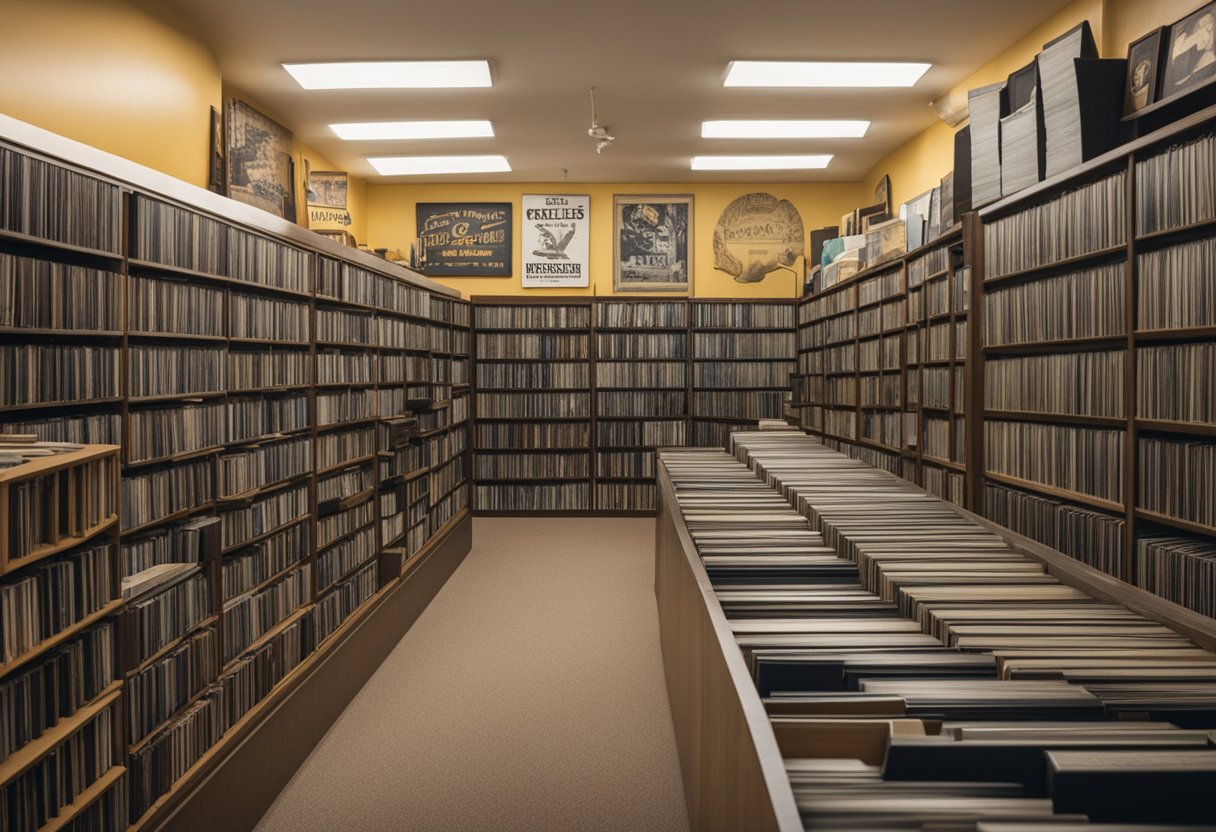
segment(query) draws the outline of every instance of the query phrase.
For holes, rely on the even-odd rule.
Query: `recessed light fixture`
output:
[[[808,62],[786,61],[732,61],[723,84],[728,87],[912,87],[932,65],[927,63],[882,62]]]
[[[350,62],[283,64],[284,69],[305,89],[380,89],[488,87],[492,85],[488,62],[484,60],[461,61]]]
[[[491,122],[484,120],[470,120],[468,121],[424,121],[353,123],[331,124],[330,128],[343,140],[444,139],[486,137],[494,137],[494,131]]]
[[[402,175],[453,174],[501,172],[510,172],[511,168],[506,158],[501,155],[466,155],[462,156],[421,156],[375,157],[367,159],[380,175],[391,176]]]
[[[801,170],[826,168],[833,157],[830,153],[817,155],[770,155],[748,156],[693,156],[691,170],[730,171],[761,170]]]
[[[864,137],[870,125],[870,121],[836,120],[720,120],[702,122],[702,138],[776,139],[835,138],[847,138]]]

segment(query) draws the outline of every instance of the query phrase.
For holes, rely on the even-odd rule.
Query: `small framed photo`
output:
[[[1159,98],[1164,99],[1201,85],[1216,77],[1216,2],[1211,2],[1175,23],[1169,28],[1168,49]]]
[[[640,195],[614,195],[614,292],[657,291],[691,293],[693,261],[693,197],[689,195],[644,196]]]
[[[1159,85],[1166,32],[1165,27],[1160,27],[1129,45],[1128,51],[1124,114],[1130,115],[1157,101],[1159,96]]]

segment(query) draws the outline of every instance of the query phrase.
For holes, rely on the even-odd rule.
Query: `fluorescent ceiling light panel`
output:
[[[390,176],[405,175],[463,174],[472,173],[510,172],[511,168],[506,158],[501,155],[467,155],[463,156],[421,156],[375,157],[367,159],[380,175]]]
[[[384,140],[445,139],[487,137],[494,137],[494,131],[491,122],[484,120],[473,120],[469,121],[424,121],[353,123],[333,124],[329,126],[339,138],[346,140]]]
[[[282,64],[303,88],[312,90],[327,89],[401,89],[490,87],[492,84],[488,62],[484,60],[466,61],[348,62],[299,64]]]
[[[691,170],[725,171],[766,170],[801,170],[826,168],[833,157],[830,153],[818,155],[772,155],[750,156],[693,156]]]
[[[925,63],[869,62],[732,61],[723,84],[728,87],[912,87],[932,65]]]
[[[865,135],[870,125],[870,121],[834,120],[720,120],[702,122],[702,138],[764,139],[857,138]]]

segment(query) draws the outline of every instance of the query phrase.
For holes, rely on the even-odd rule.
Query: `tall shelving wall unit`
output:
[[[474,509],[478,514],[541,514],[650,515],[655,511],[654,448],[695,444],[722,445],[730,428],[782,417],[794,365],[794,300],[781,299],[729,299],[532,297],[473,297],[475,390]]]
[[[36,433],[43,439],[122,445],[117,554],[121,577],[169,562],[186,562],[183,574],[117,605],[113,663],[121,684],[123,795],[112,797],[136,828],[155,828],[268,717],[349,634],[400,587],[401,573],[444,545],[468,519],[469,306],[452,291],[249,208],[7,120],[0,150],[0,279],[11,302],[0,320],[0,347],[8,367],[0,386],[0,423],[6,431]],[[413,461],[430,486],[425,508],[403,534],[382,540],[382,491],[392,487],[391,450],[381,446],[380,420],[404,416],[407,398],[431,397],[438,405],[420,416]]]
[[[902,476],[1060,554],[1052,568],[1086,575],[1092,583],[1111,578],[1153,592],[1162,599],[1148,613],[1167,611],[1175,626],[1216,614],[1209,588],[1216,573],[1216,493],[1209,487],[1216,459],[1216,180],[1192,173],[1216,157],[1216,108],[1209,108],[1162,127],[1071,170],[965,215],[961,226],[893,263],[851,278],[799,302],[799,361],[792,412],[800,427],[838,449]],[[900,297],[895,280],[862,299],[858,293],[902,270],[908,317],[902,344],[903,426],[899,448],[866,431],[866,409],[882,412],[891,405],[871,406],[875,365],[858,352],[873,334],[861,317],[876,304]],[[878,373],[891,369],[895,346],[879,352]]]

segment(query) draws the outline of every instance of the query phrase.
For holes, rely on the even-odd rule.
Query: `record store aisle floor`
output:
[[[657,832],[688,829],[673,728],[663,678],[653,586],[654,519],[479,518],[475,520],[473,549],[457,571],[316,748],[258,826],[259,832],[362,830],[621,830]]]

